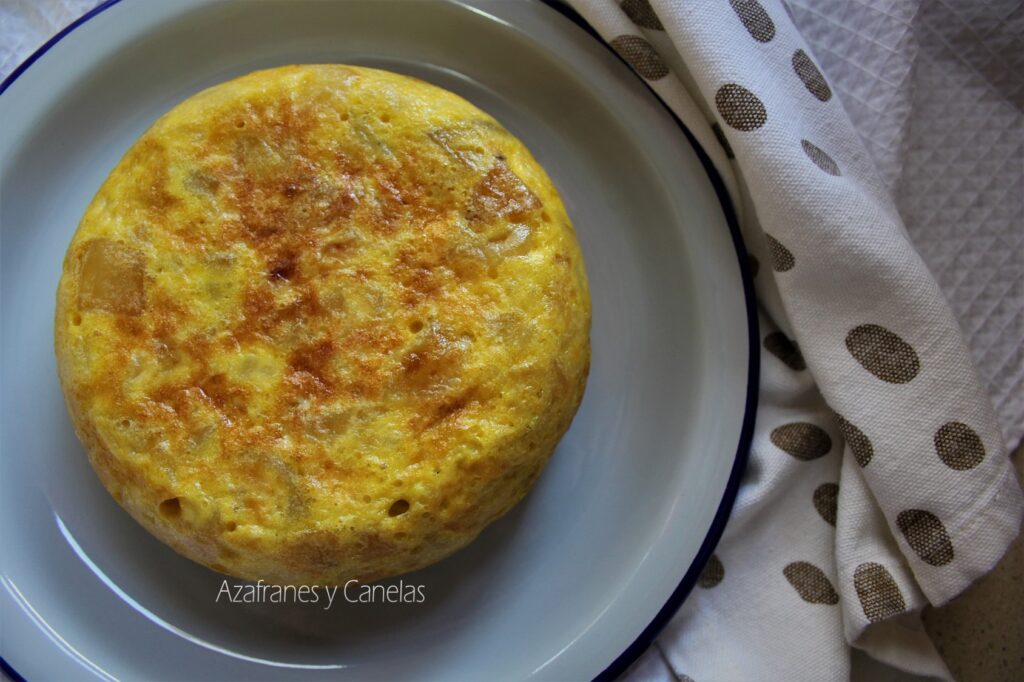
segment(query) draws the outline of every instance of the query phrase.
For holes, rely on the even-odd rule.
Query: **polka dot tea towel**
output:
[[[724,537],[694,591],[653,649],[630,672],[635,678],[832,680],[850,677],[850,645],[912,673],[949,677],[917,618],[921,607],[950,600],[996,563],[1019,530],[1024,502],[995,420],[956,323],[933,278],[913,248],[876,171],[824,75],[779,0],[569,0],[571,4],[680,117],[709,154],[732,194],[755,271],[763,335],[760,405],[750,463]]]

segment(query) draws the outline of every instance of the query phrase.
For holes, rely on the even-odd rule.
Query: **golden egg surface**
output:
[[[396,575],[435,562],[466,544],[524,497],[568,427],[582,398],[589,364],[590,303],[583,263],[570,221],[554,186],[524,145],[490,116],[450,92],[409,77],[367,68],[323,65],[283,67],[251,74],[196,94],[159,119],[124,156],[91,202],[67,252],[58,293],[55,333],[60,379],[76,430],[102,483],[139,523],[183,555],[226,574],[284,584],[331,584]]]

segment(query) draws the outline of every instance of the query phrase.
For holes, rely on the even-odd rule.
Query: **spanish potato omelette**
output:
[[[523,144],[485,113],[454,94],[415,79],[379,70],[339,65],[310,65],[265,70],[207,89],[181,103],[152,125],[116,166],[86,211],[68,250],[58,291],[55,333],[59,375],[75,428],[104,486],[138,522],[181,554],[223,573],[282,584],[328,584],[381,578],[421,568],[462,547],[526,495],[579,407],[589,366],[590,303],[584,266],[571,223],[553,184]]]

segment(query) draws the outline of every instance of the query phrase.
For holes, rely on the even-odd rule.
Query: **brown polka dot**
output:
[[[828,154],[812,143],[805,139],[800,141],[804,151],[810,160],[823,171],[834,176],[840,176],[841,172],[837,164]]]
[[[776,357],[793,370],[798,371],[806,369],[806,365],[802,355],[796,344],[792,341],[783,333],[778,331],[770,333],[766,336],[763,343],[766,350]]]
[[[720,125],[716,122],[711,125],[712,130],[720,144],[722,146],[727,157],[731,159],[735,158],[733,151]]]
[[[799,561],[788,564],[783,570],[784,575],[803,600],[810,603],[821,604],[838,604],[839,597],[829,579],[821,569],[809,562]]]
[[[975,431],[965,424],[953,421],[945,424],[938,430],[934,437],[935,449],[941,460],[949,467],[956,470],[966,470],[976,467],[984,458],[986,453],[982,441]]]
[[[897,517],[897,525],[905,537],[908,543],[923,561],[933,566],[941,566],[949,563],[954,557],[954,549],[944,525],[935,515],[928,511],[916,509],[910,509],[899,513]]]
[[[865,467],[869,464],[873,457],[873,447],[870,441],[859,428],[854,425],[841,416],[837,414],[840,430],[856,461],[861,467]]]
[[[836,526],[839,486],[834,483],[824,483],[817,487],[813,493],[813,503],[815,508],[825,521],[831,525]]]
[[[793,255],[784,245],[769,234],[765,233],[771,263],[773,270],[780,272],[784,272],[792,269],[795,265],[795,259]]]
[[[920,361],[914,349],[899,336],[885,328],[874,324],[865,324],[852,329],[846,337],[846,344],[849,351],[864,368],[880,379],[889,383],[900,384],[910,382],[918,375],[920,368]]]
[[[773,444],[799,460],[810,461],[824,456],[831,450],[832,442],[827,432],[814,424],[803,422],[794,422],[775,428],[771,433],[770,438]]]
[[[775,36],[775,25],[763,6],[756,0],[730,0],[730,4],[751,36],[756,40],[763,43],[769,42]]]
[[[657,80],[668,75],[669,70],[653,47],[643,38],[633,35],[621,35],[612,40],[610,44],[613,48],[635,71],[648,80]]]
[[[760,262],[755,256],[748,254],[748,261],[751,273],[751,277],[755,277],[758,275],[760,268]]]
[[[713,554],[709,559],[698,579],[698,583],[701,588],[711,588],[716,586],[724,579],[724,567],[717,555]]]
[[[792,56],[792,67],[809,92],[823,103],[832,98],[831,89],[821,72],[811,59],[802,49],[798,49]]]
[[[886,568],[879,564],[871,562],[866,562],[857,566],[854,573],[854,586],[866,618],[871,622],[880,621],[904,612],[907,608],[899,588],[893,577]]]
[[[737,84],[729,83],[720,87],[715,96],[715,102],[718,112],[726,123],[737,130],[746,131],[754,130],[764,125],[767,120],[767,113],[763,104],[752,92]]]
[[[664,30],[663,26],[650,4],[648,0],[622,0],[620,6],[625,13],[635,24],[644,28],[656,30]]]

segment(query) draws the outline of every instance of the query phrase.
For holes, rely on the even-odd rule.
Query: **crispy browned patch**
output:
[[[232,328],[231,334],[241,342],[260,337],[272,340],[280,334],[283,327],[291,323],[304,324],[312,320],[320,319],[325,312],[319,301],[315,288],[307,286],[299,289],[298,295],[293,299],[281,304],[276,303],[268,282],[261,282],[254,284],[250,284],[243,293],[241,304],[243,315],[242,320]]]
[[[155,139],[145,137],[126,154],[135,173],[134,193],[139,206],[143,208],[155,219],[160,219],[163,214],[180,203],[180,199],[171,192],[169,186],[169,174],[170,160],[167,147]]]
[[[297,255],[292,251],[286,251],[271,259],[268,268],[268,276],[271,281],[291,281],[296,274],[297,266]]]
[[[198,387],[201,397],[205,398],[215,408],[226,413],[237,415],[246,413],[249,396],[249,391],[233,382],[224,374],[217,374],[201,379]]]
[[[292,351],[288,361],[291,372],[287,380],[304,391],[322,394],[326,394],[331,392],[335,384],[335,380],[330,365],[332,359],[335,353],[334,342],[330,339],[321,339],[315,342]]]
[[[501,217],[514,221],[524,220],[528,213],[539,208],[541,204],[538,198],[508,166],[503,158],[498,157],[493,166],[474,188],[466,208],[467,217],[474,223],[488,222]]]

